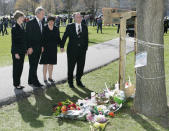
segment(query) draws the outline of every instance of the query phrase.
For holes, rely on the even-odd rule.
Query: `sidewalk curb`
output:
[[[16,95],[14,95],[8,98],[2,99],[0,101],[0,107],[6,106],[11,104],[24,98],[29,97],[34,94],[41,90],[41,91],[45,90],[49,88],[52,88],[50,87],[46,87],[46,85],[44,89],[42,88],[37,88],[33,87],[33,90],[32,90],[25,92],[22,90]],[[118,60],[120,59],[118,58],[115,59],[110,61],[106,63],[105,63],[102,65],[101,66],[86,70],[85,72],[84,70],[84,75],[96,70],[97,70],[110,64],[113,62],[117,61]],[[68,77],[64,78],[63,79],[56,82],[56,84],[62,84],[66,82],[67,82],[67,78]],[[132,50],[127,53],[125,54],[127,55],[131,53],[132,52],[134,51]]]

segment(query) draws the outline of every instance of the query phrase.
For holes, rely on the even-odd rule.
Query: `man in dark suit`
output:
[[[4,35],[3,28],[3,20],[0,20],[0,35],[2,32],[2,37]]]
[[[69,24],[67,27],[62,39],[61,50],[63,53],[65,43],[68,37],[69,37],[69,40],[67,50],[68,69],[68,83],[70,88],[75,88],[73,84],[73,74],[76,63],[77,64],[77,68],[76,77],[77,86],[84,87],[85,87],[81,81],[81,77],[83,76],[84,65],[85,67],[86,52],[88,48],[88,29],[86,25],[82,24],[81,25],[82,19],[82,15],[81,17],[80,13],[76,13],[75,16],[75,23]]]
[[[43,30],[42,19],[44,18],[45,12],[43,8],[42,7],[38,7],[35,11],[36,16],[35,17],[34,19],[28,22],[26,26],[27,40],[28,55],[29,59],[29,64],[30,68],[29,69],[29,73],[28,84],[36,87],[40,87],[44,86],[39,82],[37,75],[37,70],[40,57],[40,56],[44,49],[42,45],[42,34]]]
[[[100,16],[97,20],[97,33],[98,33],[100,29],[101,33],[102,35],[102,18]]]
[[[4,31],[3,31],[7,36],[8,34],[7,30],[8,24],[8,18],[5,18],[3,23],[4,25]]]

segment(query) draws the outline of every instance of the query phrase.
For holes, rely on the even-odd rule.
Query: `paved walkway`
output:
[[[119,58],[119,38],[118,38],[103,43],[94,45],[95,46],[90,46],[87,52],[86,62],[85,69],[85,73],[89,72],[105,65],[106,65]],[[16,96],[23,96],[31,94],[36,88],[35,88],[28,86],[27,82],[28,78],[28,74],[29,66],[28,62],[25,62],[23,72],[21,81],[22,83],[26,88],[22,91],[14,89],[13,85],[12,84],[12,66],[9,66],[0,68],[0,90],[1,88],[0,95],[0,106],[8,104],[16,100]],[[67,78],[67,60],[66,53],[59,53],[58,56],[58,63],[54,68],[53,77],[56,81],[57,82],[65,81]],[[127,44],[126,53],[133,51],[134,47],[133,39],[131,38],[127,38],[126,40]],[[43,76],[42,67],[43,66],[39,65],[38,72],[38,77],[41,83],[43,83]]]

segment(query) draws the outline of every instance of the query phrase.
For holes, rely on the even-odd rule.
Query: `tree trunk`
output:
[[[164,4],[165,0],[137,0],[137,6],[138,36],[138,40],[142,40],[138,42],[138,53],[144,51],[148,52],[147,61],[147,66],[143,67],[137,68],[136,79],[136,94],[134,102],[134,107],[136,111],[143,114],[147,116],[158,116],[163,114],[167,112],[167,106],[166,87],[165,83],[164,56],[164,48],[161,48],[161,46],[153,45],[148,45],[147,46],[147,42],[159,44],[164,45],[163,32],[164,6]],[[141,41],[145,41],[146,43],[142,43]]]

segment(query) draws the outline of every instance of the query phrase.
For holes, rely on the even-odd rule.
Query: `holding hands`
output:
[[[44,52],[44,48],[43,46],[41,52],[43,53]]]
[[[15,54],[15,58],[17,59],[21,59],[20,58],[19,54]]]
[[[61,52],[64,52],[64,48],[60,48]]]

